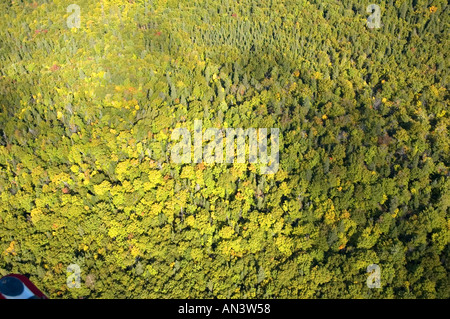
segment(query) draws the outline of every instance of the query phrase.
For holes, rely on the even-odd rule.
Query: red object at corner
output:
[[[26,276],[18,274],[10,274],[5,276],[0,279],[0,299],[48,299],[48,297],[33,284]],[[18,292],[22,297],[22,295],[27,296],[22,298],[16,296]],[[15,293],[12,297],[8,294]],[[20,287],[20,282],[24,286]]]

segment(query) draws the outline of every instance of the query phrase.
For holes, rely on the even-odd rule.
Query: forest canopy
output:
[[[450,191],[449,170],[450,151],[448,97],[449,8],[447,1],[411,0],[366,1],[348,0],[233,0],[35,1],[1,1],[0,54],[0,275],[23,273],[52,298],[450,298],[449,219]],[[193,132],[195,120],[201,120],[204,128],[279,128],[279,166],[275,174],[261,174],[255,163],[174,163],[171,159],[172,132],[181,127]],[[81,288],[67,287],[68,265],[80,265]],[[367,287],[368,265],[379,265],[381,289]],[[374,3],[380,8],[380,27],[369,27],[367,7]]]

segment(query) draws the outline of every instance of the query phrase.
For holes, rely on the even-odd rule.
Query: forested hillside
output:
[[[450,153],[448,95],[449,8],[447,1],[411,0],[380,1],[336,0],[188,0],[34,1],[1,1],[0,40],[0,275],[22,273],[53,298],[450,298],[449,257]],[[202,120],[204,128],[280,128],[279,168],[275,174],[261,174],[256,164],[198,163],[178,164],[171,161],[172,131],[179,126],[193,130],[195,120]],[[82,287],[69,289],[66,285],[68,265],[80,265]],[[381,28],[368,28],[366,7],[373,3],[381,8]],[[381,288],[368,288],[368,265],[380,266]],[[68,27],[75,11],[66,10],[71,3],[80,7],[80,27]]]

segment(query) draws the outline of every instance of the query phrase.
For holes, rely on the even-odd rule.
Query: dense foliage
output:
[[[1,1],[0,68],[0,274],[24,273],[52,298],[349,298],[449,298],[449,174],[448,53],[449,8],[447,1],[411,0],[380,1],[381,29],[367,28],[367,1],[333,0],[191,0],[77,1],[81,9],[81,28],[67,28],[69,1],[14,1]],[[193,128],[194,119],[201,119],[204,127],[280,128],[280,166],[276,174],[260,175],[254,164],[176,164],[170,161],[170,135],[175,127]],[[81,267],[82,288],[68,290],[66,267],[74,263]],[[375,263],[381,268],[381,289],[368,289],[366,268]]]

